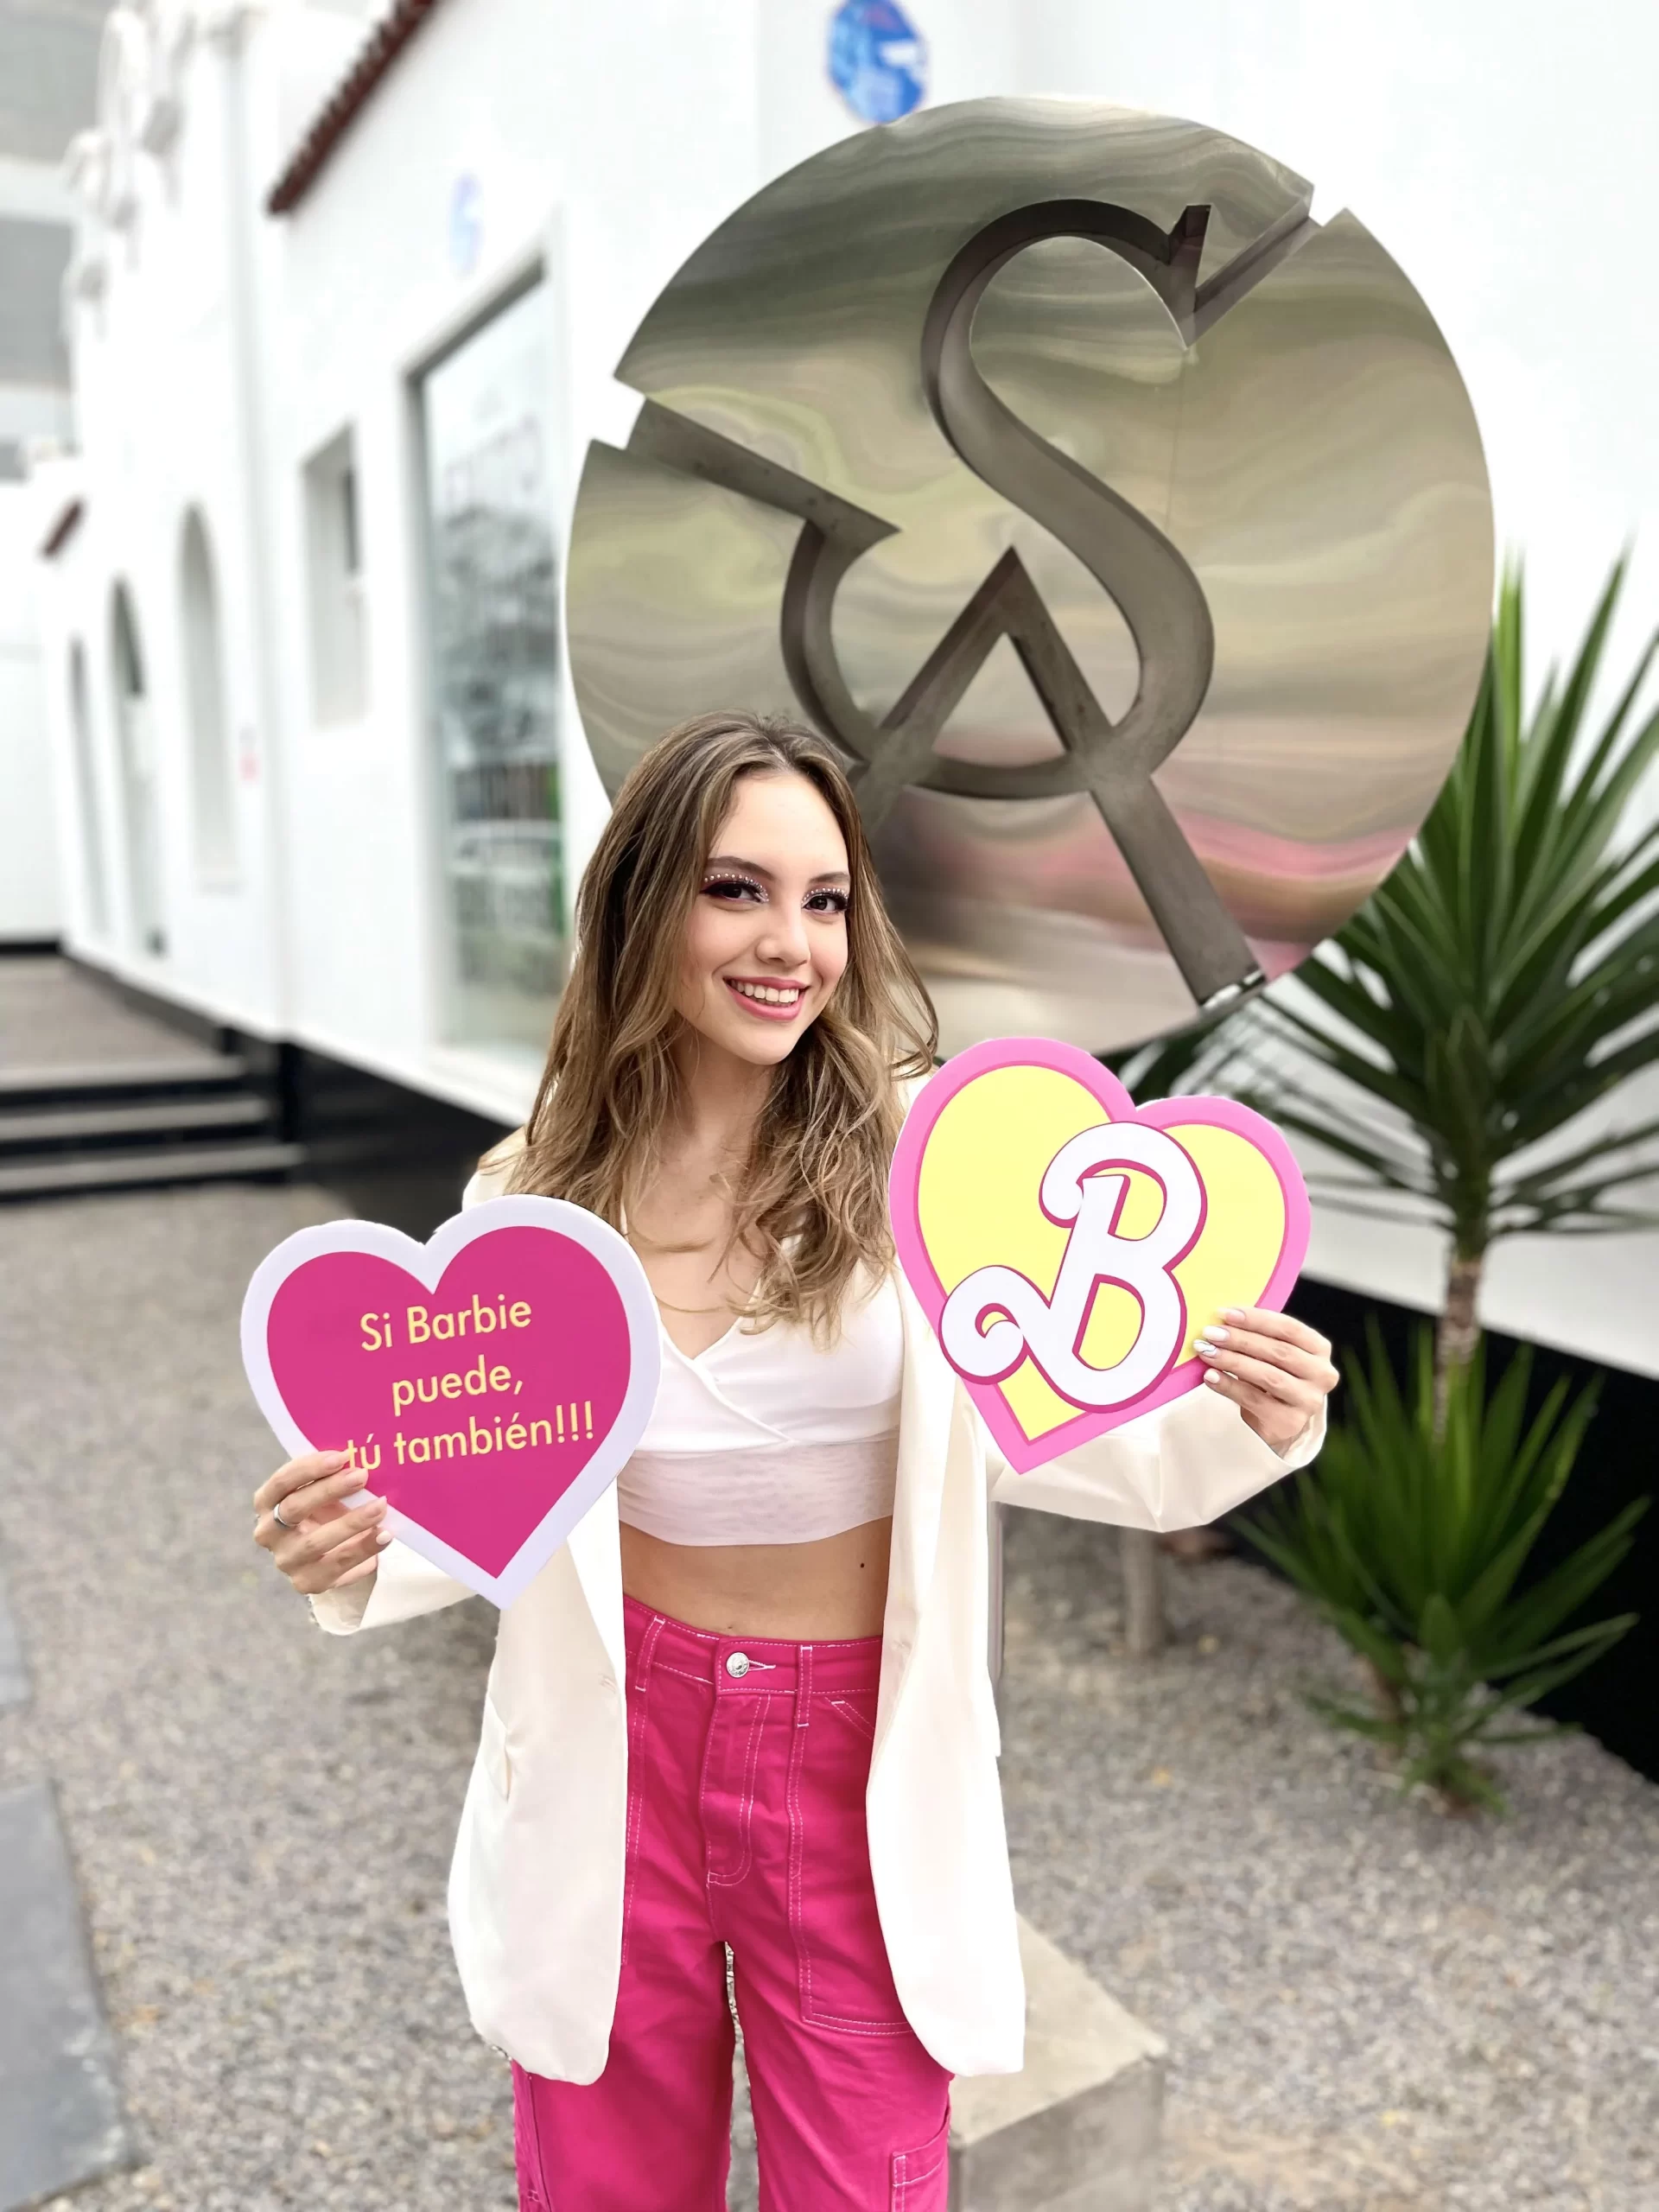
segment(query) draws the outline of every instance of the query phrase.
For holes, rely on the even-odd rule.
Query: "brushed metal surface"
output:
[[[1402,270],[1353,216],[1309,220],[1310,186],[1268,156],[1199,125],[1080,102],[993,99],[937,109],[839,143],[765,188],[700,246],[647,313],[618,371],[646,400],[627,448],[590,447],[573,526],[566,607],[575,683],[589,744],[608,789],[667,726],[702,709],[737,705],[812,719],[846,750],[893,908],[938,1003],[947,1052],[992,1034],[1034,1030],[1100,1051],[1181,1026],[1196,1009],[1293,965],[1368,894],[1408,843],[1448,767],[1478,683],[1491,611],[1493,525],[1483,453],[1463,382],[1431,315]]]

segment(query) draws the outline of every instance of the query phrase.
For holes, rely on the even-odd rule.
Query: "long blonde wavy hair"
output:
[[[861,1268],[885,1268],[893,1256],[886,1196],[888,1165],[904,1111],[899,1081],[931,1071],[938,1024],[924,985],[887,912],[851,787],[832,749],[812,730],[744,712],[705,714],[671,730],[643,757],[626,780],[582,881],[576,907],[576,949],[510,1189],[564,1198],[620,1228],[632,1198],[650,1174],[679,1092],[673,1046],[683,1024],[675,1007],[691,907],[739,782],[747,775],[797,774],[808,779],[834,813],[849,855],[848,965],[830,1001],[778,1068],[746,1162],[732,1181],[733,1245],[757,1256],[761,1268],[747,1315],[753,1326],[778,1320],[804,1323],[821,1342],[834,1338],[839,1313]]]

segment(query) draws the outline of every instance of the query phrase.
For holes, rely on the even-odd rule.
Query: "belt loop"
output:
[[[797,1680],[795,1726],[800,1730],[808,1726],[811,1682],[812,1644],[803,1643],[797,1647]]]
[[[643,1694],[647,1690],[649,1675],[655,1645],[665,1624],[665,1617],[657,1614],[652,1619],[642,1637],[636,1658],[634,1688],[637,1693]]]

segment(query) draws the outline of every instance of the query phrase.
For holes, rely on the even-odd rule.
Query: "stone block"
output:
[[[950,2212],[1143,2212],[1153,2202],[1166,2046],[1022,1918],[1019,1930],[1027,1992],[1026,2064],[1020,2075],[958,2079],[952,2090]]]

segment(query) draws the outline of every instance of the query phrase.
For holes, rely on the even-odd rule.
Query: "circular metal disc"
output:
[[[939,1007],[946,1052],[995,1033],[1043,1033],[1099,1052],[1168,1031],[1298,962],[1370,894],[1410,841],[1450,765],[1478,683],[1490,624],[1493,551],[1490,489],[1469,398],[1438,327],[1402,270],[1352,215],[1309,220],[1310,186],[1266,156],[1200,125],[1086,104],[996,99],[929,111],[836,145],[765,188],[710,236],[658,298],[618,370],[647,399],[627,448],[590,447],[573,526],[567,617],[576,693],[593,755],[610,791],[664,729],[703,709],[741,707],[814,721],[847,755],[893,910]]]

